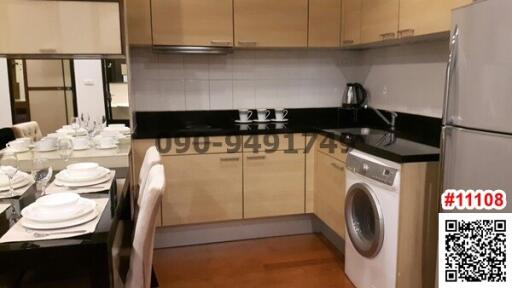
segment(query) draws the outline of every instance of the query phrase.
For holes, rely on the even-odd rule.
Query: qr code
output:
[[[508,252],[512,247],[510,242],[512,238],[512,218],[509,213],[440,213],[439,222],[439,283],[439,288],[449,288],[453,287],[462,288],[477,287],[481,288],[486,287],[512,287],[511,256]]]

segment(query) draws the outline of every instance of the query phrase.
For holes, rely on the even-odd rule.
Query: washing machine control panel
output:
[[[348,169],[353,172],[364,176],[372,179],[379,182],[392,186],[397,175],[398,170],[394,168],[379,164],[356,156],[352,154],[348,154],[346,162],[347,168]]]

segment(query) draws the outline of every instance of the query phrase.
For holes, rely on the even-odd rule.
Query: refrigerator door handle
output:
[[[446,70],[445,85],[444,97],[443,106],[443,125],[451,124],[451,119],[447,119],[448,115],[448,109],[450,93],[452,75],[455,67],[457,56],[458,47],[459,30],[458,25],[455,25],[453,34],[450,39],[450,49],[449,58]]]

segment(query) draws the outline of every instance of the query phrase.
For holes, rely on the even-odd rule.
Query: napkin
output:
[[[96,201],[96,208],[99,214],[96,218],[89,222],[79,225],[67,228],[52,230],[36,230],[28,229],[22,226],[20,220],[6,232],[0,239],[0,243],[14,242],[29,241],[35,241],[55,239],[60,239],[69,238],[81,235],[89,234],[94,232],[104,210],[109,200],[108,196],[107,198],[96,198],[90,199]],[[50,233],[63,232],[71,232],[79,230],[83,230],[86,231],[81,233],[59,234],[52,234]],[[34,234],[35,232],[42,233],[49,233],[50,235],[43,237],[35,237]]]
[[[79,187],[75,187],[57,186],[54,181],[47,187],[45,191],[47,194],[63,192],[72,192],[80,194],[100,192],[107,190],[110,190],[112,183],[115,178],[115,171],[111,170],[109,174],[109,179],[105,182],[98,184],[90,186]]]
[[[11,206],[11,204],[7,203],[0,203],[0,214],[4,212],[5,210]]]

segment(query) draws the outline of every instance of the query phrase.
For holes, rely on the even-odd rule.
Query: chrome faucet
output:
[[[364,108],[367,109],[369,108],[373,110],[386,124],[390,126],[390,130],[394,131],[395,129],[395,125],[396,119],[398,116],[399,115],[395,112],[391,111],[389,112],[391,116],[391,120],[389,120],[378,110],[368,105],[364,105]]]

